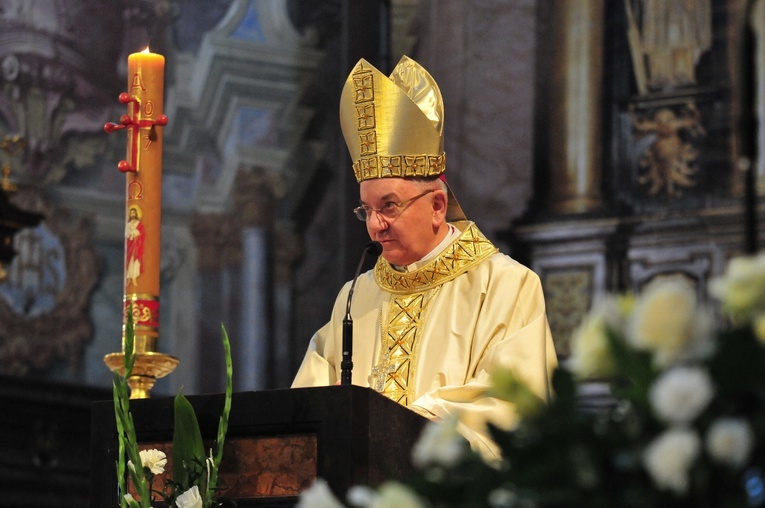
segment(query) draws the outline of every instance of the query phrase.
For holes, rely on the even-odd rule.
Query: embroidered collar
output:
[[[454,224],[460,229],[464,228],[460,236],[443,250],[436,258],[419,269],[408,272],[400,272],[394,269],[390,263],[380,256],[374,268],[374,274],[376,282],[382,289],[395,294],[404,294],[424,291],[438,286],[456,278],[499,250],[484,236],[473,222],[465,221]]]

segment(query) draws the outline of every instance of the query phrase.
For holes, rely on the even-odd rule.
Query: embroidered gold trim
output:
[[[384,258],[379,257],[374,269],[374,274],[377,284],[383,289],[394,294],[409,294],[426,290],[439,286],[455,278],[498,251],[496,247],[483,235],[474,223],[470,222],[466,228],[459,237],[437,258],[420,269],[409,272],[397,272]]]
[[[445,152],[438,155],[395,155],[362,157],[352,165],[355,176],[359,183],[365,180],[392,177],[426,177],[437,176],[445,172]],[[362,156],[376,153],[376,133],[374,131],[367,133],[359,133],[360,151]]]
[[[380,315],[381,331],[381,346],[377,364],[372,369],[373,387],[396,402],[408,406],[413,400],[421,340],[431,303],[444,283],[450,281],[498,251],[496,247],[485,237],[472,222],[468,222],[462,234],[436,259],[422,268],[408,273],[397,272],[384,258],[379,258],[374,271],[376,281],[381,288],[391,293],[387,317]]]
[[[428,290],[412,294],[396,296],[392,295],[388,308],[388,317],[384,321],[381,316],[382,333],[381,337],[382,343],[378,363],[372,370],[375,388],[385,396],[407,407],[413,400],[412,395],[415,391],[415,384],[422,330],[426,321],[430,303],[438,292],[440,285]]]

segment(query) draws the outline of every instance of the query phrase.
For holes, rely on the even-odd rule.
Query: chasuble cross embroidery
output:
[[[438,291],[438,287],[428,291],[407,295],[392,297],[389,307],[388,318],[382,322],[382,342],[380,362],[373,369],[376,389],[398,403],[408,406],[412,400],[411,395],[414,391],[414,380],[416,376],[417,360],[422,330],[428,311],[428,304]]]
[[[398,272],[383,258],[378,258],[375,268],[375,279],[381,288],[391,293],[387,316],[381,315],[381,346],[377,363],[372,370],[372,387],[398,403],[408,406],[413,400],[411,394],[415,393],[414,381],[416,377],[419,347],[430,304],[435,298],[443,284],[455,278],[498,251],[496,247],[482,234],[474,224],[470,223],[459,237],[435,259],[419,269],[408,272]]]

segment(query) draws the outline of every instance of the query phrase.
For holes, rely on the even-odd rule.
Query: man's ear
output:
[[[433,216],[434,226],[437,228],[441,226],[446,220],[447,207],[448,199],[446,193],[442,190],[438,190],[434,192],[433,203],[433,210],[434,214]]]

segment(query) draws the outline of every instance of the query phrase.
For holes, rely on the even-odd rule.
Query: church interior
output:
[[[362,57],[387,73],[406,54],[427,68],[439,84],[445,102],[445,151],[449,154],[448,179],[466,213],[499,248],[540,275],[557,356],[565,363],[572,334],[594,303],[610,292],[639,290],[658,278],[681,277],[706,301],[710,281],[722,274],[730,258],[761,249],[760,198],[765,192],[765,130],[757,128],[765,114],[765,5],[759,0],[703,0],[665,3],[646,0],[122,0],[0,0],[0,301],[0,456],[0,506],[71,507],[89,504],[91,403],[112,398],[112,373],[104,358],[121,351],[125,292],[126,174],[117,165],[131,155],[127,129],[106,132],[104,125],[118,125],[127,108],[120,98],[129,83],[128,56],[146,48],[165,57],[160,194],[153,214],[161,224],[161,257],[156,264],[159,332],[152,350],[179,360],[177,366],[151,388],[151,398],[222,393],[227,382],[220,325],[231,339],[235,392],[288,389],[313,333],[327,321],[337,291],[352,277],[368,237],[351,211],[360,201],[338,119],[339,92],[352,66]]]

